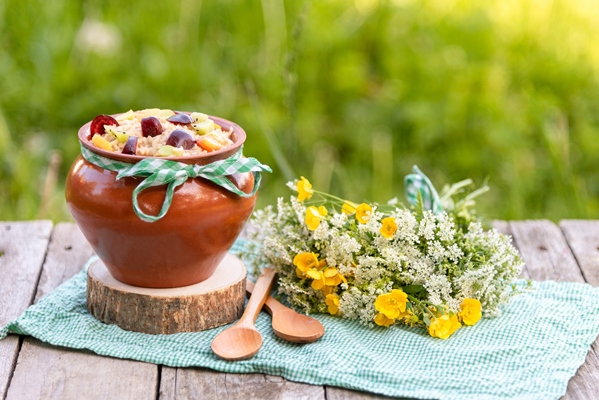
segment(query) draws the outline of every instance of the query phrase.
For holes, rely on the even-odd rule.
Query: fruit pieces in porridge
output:
[[[126,154],[157,157],[192,156],[223,149],[233,144],[231,139],[232,129],[226,131],[205,114],[196,112],[192,113],[177,113],[171,110],[157,109],[147,109],[139,111],[129,111],[114,117],[106,115],[99,115],[91,122],[89,138],[96,147],[106,150]]]

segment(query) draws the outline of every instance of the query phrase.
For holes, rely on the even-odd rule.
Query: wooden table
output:
[[[0,342],[0,399],[153,399],[227,398],[232,399],[361,399],[382,397],[333,387],[316,386],[292,382],[280,377],[260,374],[237,374],[221,373],[199,368],[173,368],[140,362],[100,356],[88,351],[79,351],[47,345],[31,337],[11,335]],[[25,222],[0,222],[0,327],[17,317],[28,307],[78,272],[93,252],[73,223],[60,223],[55,226],[49,221],[29,221]],[[495,222],[496,229],[512,235],[526,263],[523,276],[537,280],[548,280],[586,282],[599,287],[599,221],[565,220],[556,225],[547,220]],[[570,381],[565,399],[599,399],[599,339],[588,354],[585,362]]]

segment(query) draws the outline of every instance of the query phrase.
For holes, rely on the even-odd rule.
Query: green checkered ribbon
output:
[[[146,158],[135,164],[121,162],[100,156],[81,145],[81,154],[89,162],[101,168],[117,172],[116,180],[126,177],[146,177],[133,191],[132,200],[134,210],[138,217],[146,222],[154,222],[160,219],[167,213],[172,201],[174,189],[190,178],[203,177],[231,192],[243,197],[250,197],[254,195],[259,187],[261,179],[261,172],[272,172],[270,167],[261,163],[254,158],[246,158],[242,156],[242,148],[230,157],[205,165],[198,165],[186,164],[170,160],[155,158]],[[141,211],[138,202],[138,195],[148,187],[167,185],[165,198],[158,216],[148,215]],[[238,173],[245,173],[250,171],[254,177],[254,189],[248,194],[238,189],[226,176]]]
[[[430,210],[435,214],[440,214],[443,210],[439,196],[436,190],[427,176],[423,173],[420,170],[417,166],[413,166],[412,174],[407,175],[404,180],[405,189],[408,202],[416,206],[419,202],[418,198],[422,198],[422,203],[425,209]]]

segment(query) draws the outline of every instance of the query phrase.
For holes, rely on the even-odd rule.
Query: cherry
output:
[[[94,134],[105,135],[104,126],[107,125],[119,126],[119,124],[112,116],[102,114],[95,117],[92,122],[90,128],[90,134],[88,138],[92,138]]]
[[[187,114],[183,113],[178,113],[168,118],[167,121],[168,121],[174,124],[181,125],[188,125],[194,122],[193,118]]]
[[[195,144],[195,140],[189,133],[182,130],[177,129],[172,132],[167,139],[166,144],[175,147],[182,147],[187,150],[193,148]]]
[[[156,117],[151,116],[141,119],[141,129],[143,137],[153,137],[161,134],[164,129],[160,122]]]
[[[136,154],[138,139],[136,136],[129,136],[122,150],[123,155],[124,154],[130,154],[134,155]]]

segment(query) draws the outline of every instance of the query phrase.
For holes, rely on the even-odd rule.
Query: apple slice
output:
[[[182,156],[184,154],[184,150],[181,148],[175,147],[168,145],[164,145],[159,148],[159,149],[155,154],[155,156],[160,157],[178,156]]]
[[[146,109],[134,112],[137,117],[137,118],[141,120],[141,119],[152,116],[155,116],[159,114],[161,110],[157,108],[152,108],[154,109]]]
[[[128,120],[133,120],[135,117],[135,113],[131,110],[130,110],[125,113],[119,115],[115,118],[118,122],[122,122]]]

